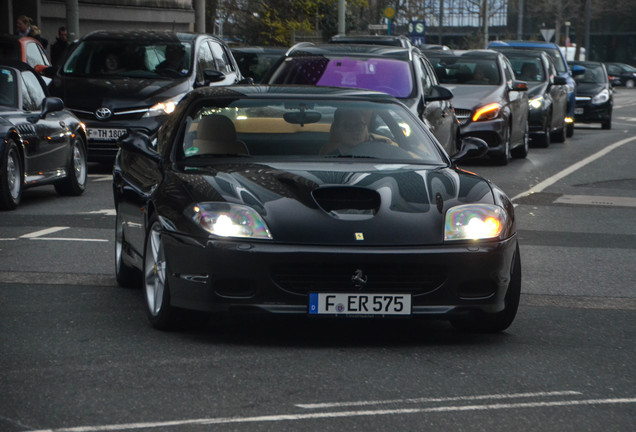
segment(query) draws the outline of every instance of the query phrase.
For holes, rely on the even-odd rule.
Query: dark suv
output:
[[[212,35],[163,31],[96,31],[85,36],[77,42],[61,68],[50,68],[48,72],[53,81],[49,86],[52,95],[62,98],[67,108],[79,117],[86,125],[88,137],[88,160],[111,163],[116,155],[118,138],[133,129],[149,134],[154,133],[188,91],[201,86],[234,84],[240,82],[243,78],[229,48],[218,38]]]
[[[422,120],[449,155],[453,155],[459,148],[459,126],[451,101],[453,93],[440,85],[434,70],[425,56],[415,47],[399,47],[375,45],[337,44],[329,44],[317,45],[305,42],[294,45],[262,81],[268,84],[296,84],[341,87],[358,88],[380,91],[396,97],[406,105]]]

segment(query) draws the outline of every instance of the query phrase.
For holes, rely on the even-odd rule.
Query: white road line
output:
[[[602,157],[612,151],[632,141],[636,140],[636,137],[631,137],[617,142],[590,156],[570,166],[566,169],[550,177],[534,186],[528,190],[517,195],[511,199],[513,201],[544,190],[561,179],[578,170],[590,163]]]
[[[70,227],[51,227],[49,228],[30,233],[20,236],[20,238],[27,238],[31,239],[40,237],[49,234],[56,232],[57,232],[68,229]]]
[[[447,406],[420,408],[410,408],[379,410],[346,411],[299,414],[287,414],[246,417],[205,418],[201,419],[181,420],[161,422],[135,423],[93,426],[86,426],[50,429],[32,430],[27,432],[87,432],[120,431],[150,428],[164,428],[172,426],[227,424],[269,422],[293,421],[317,419],[325,419],[349,417],[394,415],[430,413],[440,413],[474,411],[487,411],[507,409],[539,408],[583,406],[603,405],[636,404],[636,398],[614,398],[606,399],[567,400],[555,401],[521,402],[517,403]]]
[[[582,393],[574,391],[555,391],[553,392],[543,392],[508,394],[497,394],[453,397],[435,398],[415,398],[388,400],[354,401],[350,402],[326,403],[304,404],[296,404],[295,406],[306,409],[327,408],[332,408],[358,406],[365,406],[386,404],[405,403],[445,402],[454,401],[465,401],[484,400],[489,399],[493,400],[519,398],[538,397],[563,396],[581,395]]]
[[[41,238],[30,238],[30,240],[49,241],[66,241],[87,242],[107,242],[110,240],[105,239],[101,239],[79,238],[69,238],[49,237],[43,238],[45,237]]]
[[[81,213],[84,214],[102,214],[108,216],[114,216],[117,214],[116,213],[115,209],[103,209],[99,210],[86,212]]]
[[[89,173],[88,177],[92,179],[91,180],[96,182],[107,181],[112,181],[113,178],[112,175],[96,175],[98,174],[90,175]]]

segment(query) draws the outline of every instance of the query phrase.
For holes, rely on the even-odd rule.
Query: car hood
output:
[[[276,242],[303,244],[385,246],[406,245],[437,245],[443,243],[445,213],[450,207],[469,202],[493,203],[493,193],[489,183],[480,177],[457,169],[416,167],[395,164],[383,165],[339,163],[317,163],[298,168],[298,164],[273,163],[269,164],[247,164],[206,167],[189,167],[178,172],[173,171],[159,192],[165,200],[166,206],[162,206],[168,213],[175,212],[173,220],[182,220],[183,224],[174,223],[184,229],[195,229],[191,221],[183,216],[187,207],[194,203],[209,201],[221,201],[246,205],[256,210],[264,220]]]
[[[444,85],[453,92],[454,96],[452,100],[455,108],[471,110],[480,106],[499,101],[502,96],[502,88],[490,85],[486,86],[478,85]]]
[[[578,96],[585,96],[592,97],[602,91],[602,90],[607,88],[607,86],[603,84],[593,83],[579,83],[577,87],[576,94]]]
[[[138,107],[147,107],[187,92],[190,88],[189,78],[175,80],[123,78],[111,79],[95,78],[57,77],[50,87],[51,94],[63,99],[66,106],[72,109],[84,109],[90,111],[105,106],[113,110]]]

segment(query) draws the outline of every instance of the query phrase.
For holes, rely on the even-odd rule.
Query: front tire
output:
[[[526,121],[525,127],[524,134],[522,138],[522,144],[512,149],[511,153],[513,157],[521,159],[526,158],[529,151],[529,126]]]
[[[71,159],[67,168],[67,177],[54,185],[56,191],[59,195],[66,196],[79,196],[85,191],[87,178],[87,163],[86,144],[81,136],[77,134],[72,143],[72,152]]]
[[[144,296],[146,307],[147,315],[151,325],[155,328],[161,330],[170,330],[174,328],[176,320],[176,309],[171,305],[170,292],[167,279],[166,261],[161,236],[161,224],[156,220],[154,220],[147,234],[144,252],[144,265],[143,278]]]
[[[0,209],[5,210],[12,210],[18,207],[21,200],[23,185],[23,173],[21,159],[18,147],[14,140],[10,139],[6,142],[5,150],[1,156],[0,171]]]
[[[569,138],[573,136],[574,132],[574,123],[567,123],[566,130],[566,137]]]
[[[469,332],[494,333],[504,331],[511,325],[515,318],[517,313],[520,299],[521,287],[521,264],[520,259],[519,246],[517,245],[513,263],[511,277],[507,292],[504,300],[505,306],[503,310],[497,313],[491,314],[479,314],[466,318],[451,320],[451,325],[457,330]]]

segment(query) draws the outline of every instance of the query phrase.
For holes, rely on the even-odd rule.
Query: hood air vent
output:
[[[355,220],[364,219],[374,216],[379,209],[381,202],[380,196],[376,191],[368,189],[356,187],[322,187],[313,191],[312,195],[317,204],[326,212],[338,218]]]

